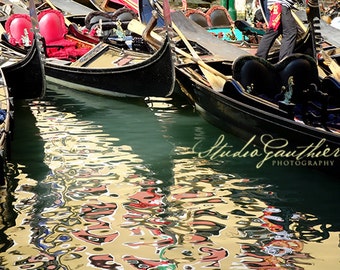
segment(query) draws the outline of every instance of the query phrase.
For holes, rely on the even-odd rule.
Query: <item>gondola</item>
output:
[[[11,149],[10,150],[11,138],[11,131],[13,118],[12,117],[12,106],[8,90],[6,79],[0,67],[0,100],[1,98],[0,107],[0,185],[4,185],[6,181],[6,171],[7,161],[10,157],[10,153]]]
[[[47,57],[45,66],[46,70],[46,78],[49,83],[58,84],[81,91],[102,95],[117,97],[145,97],[152,96],[163,97],[171,95],[174,87],[175,79],[175,72],[172,59],[172,54],[168,38],[164,43],[162,47],[153,54],[146,54],[122,49],[108,44],[102,43],[98,44],[86,54],[74,62],[65,61]]]
[[[117,97],[145,97],[152,96],[163,97],[171,95],[175,82],[175,73],[169,39],[167,37],[160,48],[147,53],[125,47],[119,47],[108,43],[100,42],[97,44],[90,43],[73,36],[67,34],[68,30],[65,24],[65,19],[61,11],[48,9],[42,11],[38,14],[39,30],[45,41],[45,48],[46,56],[45,65],[46,79],[49,85],[54,85],[58,84],[81,91],[102,95]]]
[[[252,139],[251,143],[263,148],[262,156],[272,155],[270,162],[276,158],[287,161],[291,160],[295,164],[311,164],[315,167],[334,173],[338,172],[340,148],[340,82],[332,76],[320,77],[317,62],[311,55],[296,53],[275,64],[250,54],[236,57],[233,61],[212,61],[202,64],[198,61],[191,63],[184,63],[176,65],[176,75],[183,92],[191,101],[194,106],[206,119],[220,128],[237,136],[247,141]],[[215,76],[222,80],[222,84],[215,84]],[[193,54],[193,48],[187,43],[189,49]],[[176,16],[172,17],[177,25]],[[267,146],[271,143],[280,144]],[[185,25],[181,24],[184,30]]]
[[[193,9],[188,10],[179,15],[179,12],[173,12],[176,18],[172,19],[178,20],[177,24],[185,24],[182,30],[187,39],[202,47],[206,47],[207,43],[211,44],[215,43],[222,47],[216,40],[203,33],[202,28],[211,34],[214,34],[217,38],[223,32],[220,39],[224,40],[228,43],[232,44],[241,49],[246,53],[255,54],[257,50],[258,43],[264,33],[263,29],[259,29],[251,26],[248,22],[241,20],[233,21],[228,14],[228,12],[224,7],[218,6],[213,6],[205,13],[199,10]],[[326,34],[326,28],[323,23],[319,21],[320,24],[318,30],[320,33],[317,38],[318,47],[323,51],[323,55],[319,53],[318,58],[318,62],[320,69],[326,76],[334,72],[328,68],[328,61],[324,61],[327,56],[331,57],[339,66],[340,62],[340,53],[336,42],[332,43],[337,38],[330,38],[331,33]],[[300,19],[307,17],[301,15],[302,10],[297,11],[292,11],[297,23],[298,34],[297,41],[294,50],[295,53],[301,53],[310,55],[314,57],[315,53],[311,44],[315,43],[315,38],[311,32],[305,24],[305,20]],[[158,25],[160,27],[164,26],[164,21],[162,17],[162,5],[156,1],[143,0],[139,0],[139,13],[140,19],[144,24],[149,20],[152,15],[152,11],[155,10],[159,16]],[[276,41],[273,45],[269,53],[268,59],[273,63],[277,62],[280,48],[280,42]],[[315,12],[309,1],[307,7],[304,12],[311,10]],[[217,53],[208,49],[214,56],[222,54],[220,49]],[[194,24],[184,21],[184,17],[189,18]],[[222,28],[226,28],[229,37],[226,37],[226,32]],[[228,54],[226,48],[222,53]],[[336,36],[338,29],[332,34]],[[229,54],[235,55],[233,50]],[[242,39],[239,32],[242,33]]]
[[[38,98],[44,96],[46,88],[44,60],[44,50],[40,36],[31,26],[32,24],[28,14],[19,14],[16,16],[22,16],[23,27],[25,26],[26,34],[31,36],[31,40],[26,42],[26,48],[22,47],[14,46],[8,41],[9,37],[1,23],[1,34],[2,32],[0,43],[0,66],[6,78],[6,81],[10,92],[10,96],[16,99],[27,99]],[[18,34],[24,39],[25,36],[20,33],[15,33]],[[30,27],[26,27],[26,26],[30,25]]]
[[[176,66],[176,74],[183,91],[203,117],[223,130],[231,133],[245,140],[256,137],[252,143],[263,146],[267,140],[271,139],[289,143],[288,145],[277,149],[289,151],[312,145],[317,146],[317,152],[330,150],[333,154],[324,156],[320,155],[320,160],[324,159],[333,162],[338,162],[339,158],[340,142],[340,84],[330,76],[320,81],[317,72],[317,67],[314,59],[306,55],[296,54],[275,65],[251,55],[238,58],[231,66],[220,62],[210,64],[214,69],[232,76],[226,80],[224,87],[220,91],[212,89],[209,83],[199,71],[200,67],[195,63]],[[292,99],[286,99],[285,93],[289,94],[290,86],[292,90]],[[289,77],[296,80],[289,85]],[[332,163],[332,170],[337,167]],[[286,92],[282,91],[285,86]]]
[[[81,91],[102,95],[117,97],[147,97],[152,96],[163,97],[171,95],[175,84],[175,72],[170,44],[170,40],[166,38],[161,47],[152,51],[151,53],[142,52],[124,47],[123,48],[102,42],[96,44],[88,43],[73,37],[71,42],[75,42],[80,50],[87,46],[92,49],[74,61],[70,61],[60,60],[55,57],[48,57],[45,64],[47,81],[54,84],[58,84]],[[39,15],[45,16],[49,11],[45,13],[40,13]],[[43,26],[39,29],[43,32]]]
[[[340,83],[332,76],[320,77],[317,62],[313,56],[315,51],[311,40],[304,45],[310,54],[296,53],[277,63],[273,63],[250,54],[239,52],[231,49],[230,44],[225,45],[226,54],[223,59],[222,53],[208,53],[204,50],[212,52],[218,41],[210,46],[206,40],[201,40],[201,32],[180,12],[171,13],[173,27],[190,53],[189,56],[179,50],[180,42],[177,43],[177,50],[183,57],[176,63],[176,76],[182,91],[204,118],[218,127],[243,139],[252,146],[257,144],[258,152],[252,152],[258,159],[265,158],[259,164],[259,169],[263,163],[269,164],[275,159],[296,164],[308,165],[334,173],[338,172],[340,149]],[[228,154],[228,149],[224,148],[227,143],[218,141],[220,149],[213,148],[222,156]],[[198,43],[191,42],[196,35]],[[191,26],[197,31],[190,33]],[[205,31],[202,27],[202,37]],[[314,35],[310,32],[312,39]]]
[[[33,38],[33,44],[29,47],[28,51],[24,50],[20,50],[16,47],[14,47],[3,38],[0,43],[1,53],[1,67],[6,79],[7,84],[9,87],[10,95],[15,99],[30,99],[43,97],[45,95],[46,87],[44,62],[43,64],[44,56],[42,52],[41,42]]]

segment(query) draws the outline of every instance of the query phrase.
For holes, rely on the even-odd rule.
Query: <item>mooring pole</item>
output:
[[[235,20],[237,19],[237,13],[235,7],[235,0],[228,0],[228,11],[232,19]]]
[[[220,1],[221,6],[225,7],[228,11],[228,4],[227,0],[220,0]]]

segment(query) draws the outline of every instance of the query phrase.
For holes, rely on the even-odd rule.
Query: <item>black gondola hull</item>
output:
[[[181,85],[182,90],[191,101],[199,113],[207,120],[224,131],[232,134],[248,142],[252,138],[252,142],[264,151],[265,144],[271,138],[283,147],[271,150],[275,152],[281,150],[286,152],[291,151],[302,152],[304,148],[314,149],[314,152],[320,154],[317,156],[309,151],[309,158],[305,157],[301,160],[310,160],[307,162],[319,162],[320,165],[313,166],[333,174],[339,172],[340,140],[339,133],[330,132],[320,128],[316,128],[290,118],[287,113],[276,106],[271,106],[265,103],[256,102],[252,99],[249,99],[241,94],[239,82],[233,80],[227,81],[229,95],[222,91],[214,91],[208,86],[202,83],[189,74],[181,65],[176,68],[177,78]],[[294,161],[296,157],[291,158]],[[289,158],[285,158],[286,162]]]
[[[109,68],[78,67],[70,65],[62,65],[47,61],[45,66],[47,81],[50,83],[58,84],[81,91],[108,96],[119,97],[145,97],[152,96],[163,97],[171,95],[174,87],[175,79],[175,73],[169,39],[167,39],[163,46],[146,60],[136,64]]]
[[[38,98],[44,96],[46,88],[45,72],[44,63],[43,64],[44,58],[41,51],[42,50],[40,42],[34,39],[33,45],[30,48],[28,52],[12,46],[8,43],[3,41],[2,44],[7,47],[7,50],[12,50],[23,54],[23,58],[19,61],[10,65],[3,66],[2,69],[5,76],[8,87],[10,92],[10,96],[16,99],[27,99]]]

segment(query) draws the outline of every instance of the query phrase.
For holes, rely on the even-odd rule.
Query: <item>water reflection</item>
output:
[[[66,93],[49,91],[47,99],[39,103],[31,103],[29,107],[35,119],[33,134],[26,138],[23,134],[15,139],[25,145],[25,139],[30,138],[30,148],[38,152],[30,164],[28,155],[14,160],[12,180],[7,189],[11,192],[6,196],[2,196],[2,214],[0,266],[4,269],[242,269],[335,269],[338,265],[340,218],[336,215],[339,191],[339,184],[328,179],[325,175],[296,168],[289,171],[281,170],[258,171],[254,168],[252,159],[239,161],[202,159],[193,154],[192,147],[196,141],[201,140],[208,146],[222,133],[188,110],[182,110],[169,104],[147,108],[144,104],[120,101],[71,92]],[[243,145],[237,138],[228,137],[232,145]],[[22,147],[14,150],[15,157],[20,157],[24,151]]]

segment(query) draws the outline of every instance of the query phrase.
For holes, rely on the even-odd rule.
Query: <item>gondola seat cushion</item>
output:
[[[315,60],[311,56],[304,54],[294,54],[287,57],[282,60],[275,65],[276,70],[280,73],[281,84],[288,88],[288,81],[289,77],[293,76],[294,82],[294,90],[292,98],[292,102],[297,103],[303,102],[304,98],[304,91],[316,87],[318,90],[320,87],[320,82],[318,72],[317,64]]]
[[[221,6],[212,6],[206,13],[207,21],[209,26],[214,27],[230,27],[234,25],[234,22],[230,15],[228,11],[225,7]]]
[[[47,57],[66,58],[76,58],[81,56],[85,54],[88,50],[84,50],[83,48],[76,48],[77,43],[75,41],[66,39],[66,34],[68,33],[68,29],[65,24],[64,16],[60,11],[56,10],[45,10],[38,14],[39,27],[41,35],[44,37],[46,44]]]
[[[113,23],[112,18],[112,13],[105,12],[101,11],[93,11],[86,15],[85,20],[85,25],[88,30],[90,30],[100,23],[100,21],[105,25],[108,23]]]
[[[56,10],[48,10],[40,12],[38,16],[40,31],[41,34],[44,38],[47,45],[52,45],[56,44],[64,46],[70,46],[74,45],[74,43],[65,39],[65,35],[67,34],[67,28],[62,13]]]
[[[238,57],[234,62],[232,68],[232,74],[233,78],[239,82],[248,92],[265,95],[272,100],[281,90],[281,82],[280,77],[278,72],[276,72],[275,67],[267,61],[261,58],[255,56],[249,55]]]
[[[200,10],[195,9],[191,9],[186,11],[185,16],[199,25],[205,28],[209,26],[208,23],[207,18],[205,13]]]
[[[132,19],[137,19],[138,15],[131,10],[127,8],[118,8],[115,12],[111,12],[93,11],[86,15],[85,20],[85,25],[92,35],[95,35],[95,30],[99,27],[100,23],[104,33],[102,35],[107,36],[111,34],[113,28],[117,29],[117,24],[119,20],[121,26],[123,30],[127,30],[127,26]]]
[[[301,54],[295,54],[285,58],[276,64],[272,64],[266,60],[252,55],[248,55],[242,56],[235,60],[232,67],[233,78],[241,83],[244,88],[251,90],[252,93],[273,100],[277,99],[278,95],[282,92],[283,88],[288,89],[288,79],[292,76],[294,80],[294,84],[292,102],[300,102],[303,97],[303,91],[309,88],[313,84],[319,87],[319,81],[318,76],[317,65],[313,58],[307,55]]]
[[[32,42],[33,38],[32,26],[31,21],[29,15],[25,14],[12,14],[7,20],[5,24],[5,29],[6,31],[9,35],[9,42],[13,45],[20,45],[20,46],[24,45],[23,39],[25,36],[28,37],[29,41]]]

